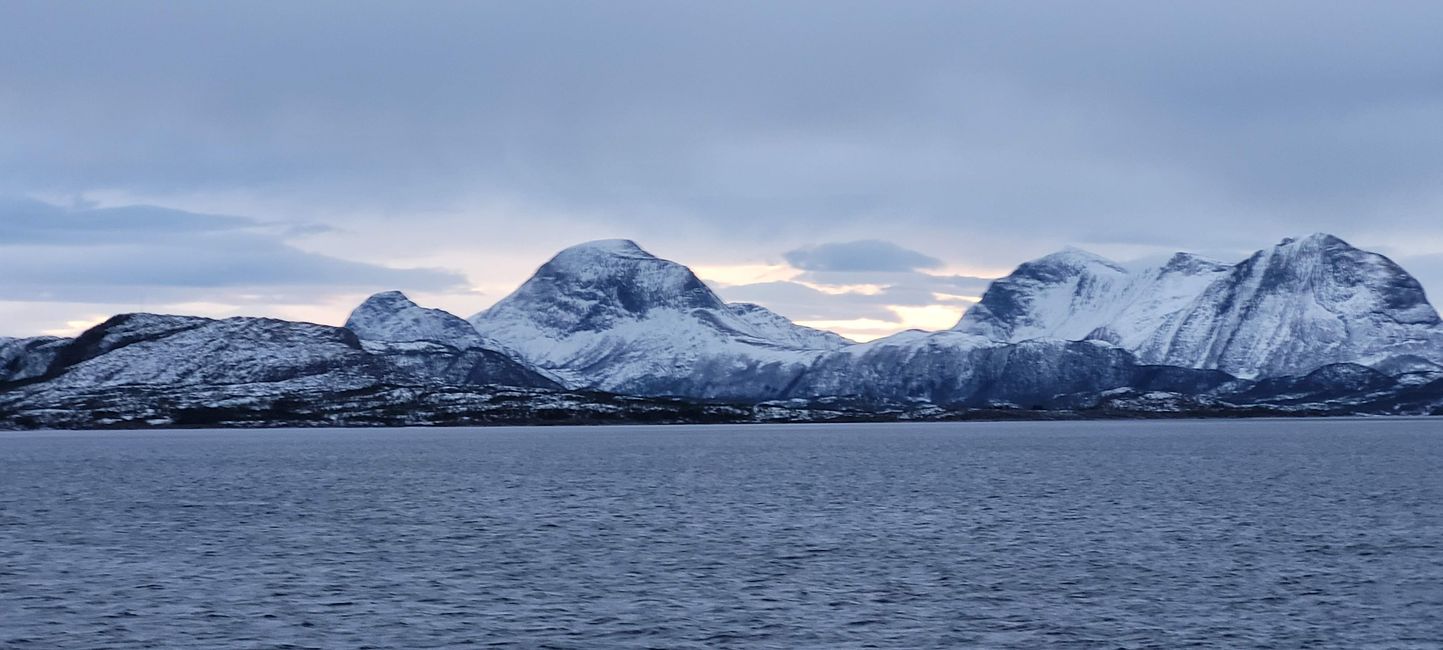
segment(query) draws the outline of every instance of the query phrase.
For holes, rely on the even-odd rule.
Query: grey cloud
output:
[[[1232,260],[1286,236],[1326,230],[1362,245],[1435,230],[1443,195],[1443,60],[1436,45],[1443,4],[1435,2],[1318,3],[1301,1],[972,3],[947,0],[683,3],[646,0],[429,4],[423,12],[408,4],[365,0],[178,4],[139,0],[124,3],[0,2],[0,192],[49,196],[111,191],[178,206],[167,197],[252,196],[295,214],[326,214],[341,231],[361,212],[391,216],[369,233],[384,251],[387,228],[433,228],[484,251],[523,230],[557,231],[559,249],[571,228],[665,239],[679,252],[741,251],[769,244],[880,238],[986,268],[1004,268],[1070,243],[1101,247],[1215,251]],[[18,240],[64,242],[197,236],[222,224],[183,220],[175,226],[125,232],[6,230]],[[888,284],[874,278],[848,282],[817,269],[815,281],[833,284]],[[1443,270],[1418,273],[1436,293]],[[976,295],[974,280],[958,280],[957,294]]]
[[[889,228],[955,229],[954,241],[978,231],[1069,241],[1139,240],[1179,247],[1238,244],[1236,232],[1266,231],[1266,239],[1324,228],[1357,238],[1359,213],[1379,216],[1373,224],[1426,228],[1434,214],[1383,209],[1404,197],[1433,194],[1443,166],[1443,129],[1435,117],[1443,101],[1443,60],[1436,56],[1437,3],[1222,2],[1199,5],[1136,2],[966,3],[914,2],[679,3],[640,1],[438,4],[421,13],[403,4],[374,2],[151,4],[8,3],[0,11],[0,180],[0,191],[82,191],[115,186],[155,194],[224,190],[261,191],[312,204],[425,207],[496,195],[559,210],[583,210],[631,231],[674,223],[752,240],[843,225],[863,231],[885,214]]]
[[[63,244],[68,245],[98,243],[109,244],[143,242],[260,227],[260,222],[242,217],[200,214],[152,206],[132,206],[109,208],[98,208],[88,205],[71,208],[23,198],[0,198],[0,245],[31,244]]]
[[[789,264],[796,268],[809,271],[834,272],[897,272],[936,268],[943,265],[942,260],[881,240],[863,240],[849,242],[820,244],[787,252],[783,256]]]
[[[0,300],[92,302],[116,303],[191,300],[297,301],[313,299],[335,291],[410,287],[414,290],[460,290],[466,288],[465,278],[450,272],[432,269],[395,269],[308,252],[287,244],[282,237],[248,218],[198,214],[143,206],[104,209],[86,208],[72,209],[38,202],[10,200],[0,205]]]

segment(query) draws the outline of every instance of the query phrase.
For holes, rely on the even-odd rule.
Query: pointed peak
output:
[[[344,326],[358,335],[361,339],[384,342],[430,341],[443,343],[458,348],[474,347],[481,344],[479,336],[465,320],[444,310],[420,307],[399,291],[386,291],[372,295],[353,310]]]
[[[654,309],[720,309],[724,302],[684,265],[652,255],[629,240],[612,239],[582,243],[563,250],[545,264],[513,293],[472,319],[476,324],[504,313],[519,312],[533,315],[553,311],[555,330],[604,329],[619,320],[642,316]]]
[[[1185,252],[1178,252],[1171,256],[1161,267],[1163,272],[1189,272],[1222,271],[1228,269],[1230,265],[1196,254]]]
[[[1126,270],[1115,261],[1090,251],[1072,246],[1068,246],[1061,250],[1035,259],[1025,263],[1023,266],[1057,266],[1075,269],[1079,269],[1092,266],[1102,266],[1121,271]]]
[[[1318,232],[1314,233],[1300,237],[1288,237],[1283,239],[1278,245],[1278,247],[1322,247],[1342,244],[1343,246],[1352,247],[1340,238],[1328,233]]]
[[[402,292],[397,290],[391,290],[376,293],[368,297],[362,304],[381,304],[414,305],[415,303],[407,296]]]

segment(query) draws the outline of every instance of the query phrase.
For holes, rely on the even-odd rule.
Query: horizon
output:
[[[978,301],[992,282],[1008,275],[1019,266],[1055,254],[1077,251],[1120,266],[1131,272],[1157,265],[1178,254],[1189,254],[1233,267],[1256,253],[1294,241],[1319,236],[1334,237],[1366,252],[1374,252],[1334,234],[1319,231],[1284,238],[1234,259],[1221,259],[1185,250],[1162,252],[1121,259],[1069,244],[1055,251],[1017,262],[1008,272],[992,278],[932,275],[942,281],[959,280],[980,282],[982,288],[973,295],[953,295],[961,305],[951,317],[951,311],[915,319],[910,325],[896,329],[894,324],[882,323],[880,328],[867,329],[867,324],[854,321],[808,321],[793,318],[773,304],[735,297],[735,290],[745,290],[770,283],[728,284],[708,275],[684,261],[656,254],[642,242],[624,237],[594,239],[562,246],[539,262],[515,287],[481,306],[458,310],[428,303],[425,298],[434,296],[425,292],[414,292],[398,288],[381,288],[356,296],[353,303],[338,312],[334,310],[324,319],[235,311],[229,313],[207,314],[205,305],[180,303],[178,307],[195,306],[198,310],[123,310],[84,321],[70,321],[64,328],[34,333],[0,333],[0,337],[58,336],[73,337],[117,315],[129,313],[152,313],[208,317],[220,319],[232,317],[268,317],[342,327],[353,310],[372,297],[387,293],[399,293],[421,307],[439,309],[464,319],[485,311],[511,293],[554,257],[567,250],[616,242],[624,242],[653,257],[677,263],[687,268],[727,303],[753,303],[771,309],[799,325],[836,333],[856,343],[865,343],[908,331],[941,331],[953,328],[967,311]],[[765,268],[781,281],[824,293],[826,285],[813,284],[804,279],[808,270],[785,263]],[[831,245],[845,248],[850,245],[884,243],[885,242],[841,242]],[[704,271],[725,273],[738,267],[713,267]],[[922,255],[914,251],[897,248],[893,253]],[[827,252],[826,247],[811,247],[810,252]],[[910,322],[905,313],[899,313],[902,323]],[[1426,294],[1428,286],[1419,279]]]
[[[1443,21],[1443,5],[1399,2],[1358,6],[1279,1],[1190,7],[1065,2],[1037,7],[923,2],[676,5],[641,1],[569,3],[562,8],[516,4],[444,4],[422,10],[379,2],[225,5],[8,3],[0,14],[0,335],[71,334],[115,312],[166,311],[218,317],[243,314],[338,324],[365,295],[392,288],[464,317],[500,300],[553,252],[578,241],[620,236],[642,239],[653,253],[688,265],[730,300],[760,303],[792,319],[860,339],[954,323],[986,284],[1021,263],[1072,244],[1119,261],[1185,250],[1227,262],[1288,237],[1322,230],[1395,260],[1428,288],[1443,288],[1443,121],[1443,69],[1431,27]]]

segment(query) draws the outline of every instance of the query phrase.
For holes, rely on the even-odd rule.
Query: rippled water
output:
[[[1443,420],[1357,420],[368,430],[0,433],[0,645],[6,648],[181,647],[227,648],[634,647],[1108,647],[1443,648]]]

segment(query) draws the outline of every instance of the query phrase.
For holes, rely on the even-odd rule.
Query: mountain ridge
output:
[[[247,317],[222,319],[150,314],[119,314],[75,337],[0,338],[0,425],[81,426],[85,422],[154,426],[192,422],[414,423],[523,422],[552,417],[608,421],[620,418],[827,419],[841,417],[951,418],[967,412],[1160,414],[1443,413],[1443,324],[1417,280],[1391,260],[1324,233],[1280,242],[1232,265],[1184,252],[1150,263],[1120,263],[1072,247],[1025,263],[987,288],[980,302],[949,330],[903,332],[862,344],[797,324],[761,305],[726,302],[684,265],[654,256],[629,239],[589,241],[560,251],[511,294],[469,319],[417,305],[400,291],[380,291],[359,304],[342,327]]]

